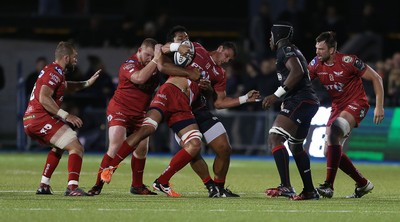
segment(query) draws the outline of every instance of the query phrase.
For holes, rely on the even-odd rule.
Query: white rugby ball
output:
[[[191,48],[190,49],[189,53],[185,56],[181,55],[177,50],[174,54],[174,63],[179,66],[185,67],[191,64],[194,58],[195,54],[195,48],[192,42],[188,40],[186,40],[181,43],[182,44],[187,45]]]

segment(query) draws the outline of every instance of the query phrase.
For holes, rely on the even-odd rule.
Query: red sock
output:
[[[353,164],[349,157],[344,153],[342,153],[339,168],[348,175],[356,182],[358,186],[365,186],[367,183],[367,178],[366,180],[363,176],[356,168]]]
[[[136,149],[132,147],[125,141],[121,144],[121,145],[116,155],[112,160],[110,164],[110,166],[112,166],[114,167],[118,165],[130,154]]]
[[[82,164],[82,156],[81,158],[78,154],[72,153],[74,154],[70,154],[68,160],[68,182],[72,180],[79,182],[79,178],[81,170]],[[69,185],[70,189],[73,190],[79,185],[77,184],[72,184],[74,185]]]
[[[333,184],[331,185],[333,186],[335,179],[338,167],[339,167],[339,165],[342,153],[342,146],[340,145],[328,145],[327,150],[327,169],[326,182]]]
[[[101,183],[101,173],[104,168],[106,168],[110,166],[110,162],[111,162],[113,158],[112,158],[106,153],[103,157],[103,158],[100,164],[99,170],[97,174],[96,185],[100,185]]]
[[[61,155],[56,153],[51,150],[48,154],[47,158],[46,163],[43,170],[42,175],[48,178],[51,178],[52,175],[58,165],[60,160],[62,156]]]
[[[205,177],[207,178],[202,179],[202,180],[204,184],[208,183],[211,179],[211,177],[209,176]]]
[[[182,149],[176,153],[171,160],[170,164],[169,165],[166,169],[161,175],[158,179],[158,181],[162,184],[168,184],[168,183],[170,179],[174,174],[180,170],[190,162],[193,157],[184,149]]]
[[[131,186],[134,187],[141,187],[143,184],[143,176],[146,160],[146,158],[142,159],[139,159],[134,156],[136,155],[132,155],[131,161],[132,177],[132,182]]]

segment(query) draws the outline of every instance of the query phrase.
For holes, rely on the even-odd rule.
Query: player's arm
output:
[[[216,109],[222,109],[235,107],[248,102],[256,102],[260,98],[260,94],[259,91],[254,90],[250,90],[248,93],[242,96],[235,98],[230,97],[226,96],[226,91],[215,91],[216,95],[216,100],[214,101],[214,105]]]
[[[372,81],[374,91],[376,98],[376,103],[374,113],[374,123],[377,124],[381,123],[384,117],[384,107],[383,109],[384,101],[384,92],[383,83],[382,79],[377,72],[367,65],[366,70],[362,76],[362,78],[367,80]]]
[[[299,60],[297,57],[291,57],[286,61],[285,65],[286,67],[289,71],[288,77],[287,78],[283,84],[283,86],[278,87],[274,94],[265,97],[262,103],[262,108],[267,109],[280,98],[284,96],[289,90],[294,88],[303,77],[303,76],[306,71],[305,69],[304,71]]]
[[[183,68],[174,64],[167,56],[163,55],[161,55],[159,59],[157,61],[157,67],[159,71],[167,75],[176,76],[186,77],[194,81],[195,81],[199,80],[200,76],[200,71],[197,69],[187,68]]]
[[[300,81],[303,77],[306,72],[306,70],[303,70],[303,69],[299,60],[297,57],[290,57],[286,63],[285,64],[286,68],[290,71],[288,76],[284,83],[283,83],[287,88],[289,90],[285,90],[287,91],[294,88]]]
[[[73,92],[77,91],[90,87],[98,78],[101,71],[101,69],[100,69],[94,73],[88,80],[84,81],[67,81],[67,82],[66,89],[65,87],[66,92]]]
[[[156,70],[158,61],[161,55],[161,44],[156,44],[154,48],[154,56],[151,61],[147,64],[142,69],[134,71],[130,76],[130,80],[132,83],[139,84],[144,84],[153,74]],[[131,70],[128,70],[128,72],[131,72]]]
[[[70,114],[64,110],[60,108],[54,100],[52,96],[54,92],[49,86],[43,85],[40,90],[39,95],[39,101],[44,108],[50,113],[58,116],[62,119],[73,124],[75,126],[79,128],[83,125],[83,124],[82,120],[78,117],[74,115]]]

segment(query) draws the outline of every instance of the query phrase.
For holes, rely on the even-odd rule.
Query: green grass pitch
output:
[[[386,221],[400,221],[400,164],[388,164],[355,162],[361,172],[373,182],[375,186],[373,192],[359,199],[349,199],[343,198],[354,191],[354,182],[342,172],[338,173],[335,185],[335,193],[333,199],[321,199],[317,201],[294,201],[284,198],[269,198],[264,195],[265,188],[278,186],[279,181],[275,163],[270,159],[250,159],[232,158],[231,165],[226,183],[232,191],[241,195],[241,198],[208,198],[207,193],[201,181],[188,165],[173,177],[171,181],[175,190],[182,194],[182,198],[170,198],[160,193],[156,196],[139,196],[130,194],[129,190],[131,182],[130,163],[130,158],[124,161],[114,175],[111,184],[106,184],[101,195],[92,197],[63,197],[67,181],[67,155],[64,155],[52,178],[52,187],[55,195],[36,195],[35,191],[39,184],[46,153],[28,153],[24,154],[10,153],[0,153],[1,180],[0,185],[0,221],[38,221],[42,222],[59,221],[101,221],[106,222],[129,221],[175,221],[272,221],[320,222],[337,221],[365,222]],[[87,191],[94,185],[97,169],[103,155],[87,154],[84,158],[80,181],[80,186]],[[144,178],[144,182],[149,186],[154,181],[169,163],[170,157],[156,156],[149,156],[147,160]],[[325,177],[325,162],[312,160],[311,165],[315,185],[324,181]],[[291,181],[297,192],[301,192],[302,184],[293,160],[291,160]],[[207,158],[211,170],[213,159]]]

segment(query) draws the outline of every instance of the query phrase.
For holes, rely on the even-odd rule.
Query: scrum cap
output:
[[[277,45],[279,41],[284,40],[282,39],[287,39],[291,40],[293,36],[293,26],[289,23],[285,23],[281,22],[283,23],[279,23],[273,24],[273,25],[271,29],[272,39],[274,44]]]

